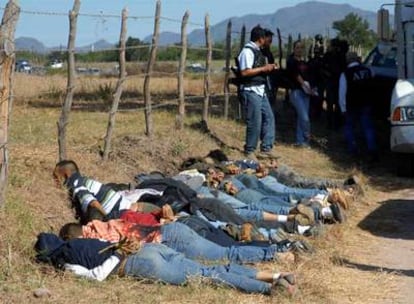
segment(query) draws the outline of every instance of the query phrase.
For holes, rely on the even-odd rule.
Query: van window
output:
[[[366,65],[376,67],[392,68],[396,68],[397,66],[396,58],[397,56],[397,50],[395,47],[391,48],[390,49],[387,53],[383,54],[380,53],[376,47],[367,58],[365,62]]]

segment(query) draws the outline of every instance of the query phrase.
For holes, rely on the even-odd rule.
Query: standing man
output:
[[[338,97],[339,87],[339,80],[341,73],[346,69],[346,54],[349,48],[347,41],[335,38],[330,40],[330,43],[328,49],[323,58],[324,66],[324,71],[326,82],[326,91],[327,113],[327,124],[329,129],[334,130],[338,130],[341,126],[341,117]]]
[[[254,153],[260,140],[260,152],[256,157],[265,158],[272,158],[276,157],[272,151],[273,145],[275,138],[275,121],[273,113],[266,91],[267,82],[268,75],[278,68],[275,64],[266,63],[266,58],[260,50],[265,44],[265,30],[258,25],[251,30],[251,36],[250,40],[244,47],[238,56],[239,70],[239,74],[241,78],[241,100],[244,116],[246,123],[246,137],[244,151],[246,157],[252,159],[256,158]]]
[[[368,86],[372,77],[370,69],[362,65],[358,56],[355,52],[349,52],[346,56],[347,66],[346,70],[341,74],[339,84],[339,105],[342,113],[345,117],[345,126],[344,130],[349,152],[353,157],[358,158],[360,153],[354,132],[355,125],[360,123],[366,141],[368,152],[368,162],[374,162],[378,161],[378,155],[375,137],[375,132],[371,117],[372,109],[371,92]]]

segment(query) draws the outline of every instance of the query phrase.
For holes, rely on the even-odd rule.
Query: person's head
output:
[[[339,40],[339,45],[340,53],[345,54],[349,51],[349,44],[347,40]]]
[[[265,31],[260,25],[256,25],[251,31],[250,41],[251,39],[251,41],[256,43],[259,47],[262,47],[264,45],[265,41]]]
[[[74,161],[70,160],[64,160],[57,163],[53,172],[53,175],[57,184],[61,187],[69,177],[73,174],[80,171],[77,165]]]
[[[300,40],[296,40],[293,44],[293,53],[295,57],[301,57],[303,56],[304,48],[303,42]]]
[[[331,52],[339,52],[340,50],[340,40],[338,38],[334,38],[329,41],[328,51]]]
[[[66,241],[67,240],[78,238],[82,238],[82,225],[78,223],[68,223],[63,226],[62,227],[59,232],[59,237],[64,240]]]
[[[273,39],[273,37],[274,33],[269,29],[265,28],[267,29],[264,29],[265,33],[265,40],[264,47],[270,47],[272,43]]]

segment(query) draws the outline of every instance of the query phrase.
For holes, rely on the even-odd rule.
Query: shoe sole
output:
[[[286,292],[291,296],[295,296],[296,292],[297,294],[297,289],[295,285],[290,284],[286,279],[282,278],[279,278],[276,283],[276,287]]]

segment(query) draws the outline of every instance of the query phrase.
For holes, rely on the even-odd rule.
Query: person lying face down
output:
[[[49,263],[58,269],[70,271],[79,276],[94,280],[103,281],[111,274],[117,274],[121,276],[127,276],[158,281],[175,285],[181,285],[187,282],[189,277],[205,277],[211,279],[213,283],[222,284],[233,287],[248,293],[257,293],[269,295],[274,293],[276,288],[283,287],[288,293],[292,294],[296,291],[295,278],[293,274],[267,271],[259,271],[236,264],[218,265],[211,265],[207,266],[189,259],[165,245],[154,243],[137,246],[125,243],[115,246],[111,243],[95,239],[72,239],[65,242],[54,234],[42,233],[37,236],[35,247],[37,261]]]
[[[161,243],[177,251],[182,253],[187,257],[193,259],[199,258],[209,260],[226,260],[239,263],[268,261],[281,259],[289,261],[294,261],[294,255],[291,251],[296,249],[301,245],[294,242],[286,241],[279,244],[271,244],[266,247],[246,246],[235,246],[225,247],[214,243],[200,236],[186,225],[176,222],[156,227],[147,227],[130,223],[120,220],[111,220],[107,222],[102,222],[97,220],[93,220],[85,226],[75,223],[70,223],[63,226],[60,232],[60,236],[65,240],[75,238],[95,238],[113,242],[119,242],[125,239],[138,243]]]
[[[81,174],[77,165],[73,160],[63,160],[56,164],[53,175],[58,186],[65,187],[68,191],[72,202],[72,206],[76,211],[76,216],[80,219],[82,223],[86,223],[92,219],[107,219],[118,218],[121,210],[134,209],[135,205],[133,201],[127,199],[118,192],[114,191],[110,186],[103,184],[98,181],[82,175]],[[162,192],[151,189],[141,189],[141,194],[148,193],[154,195],[161,195]]]

